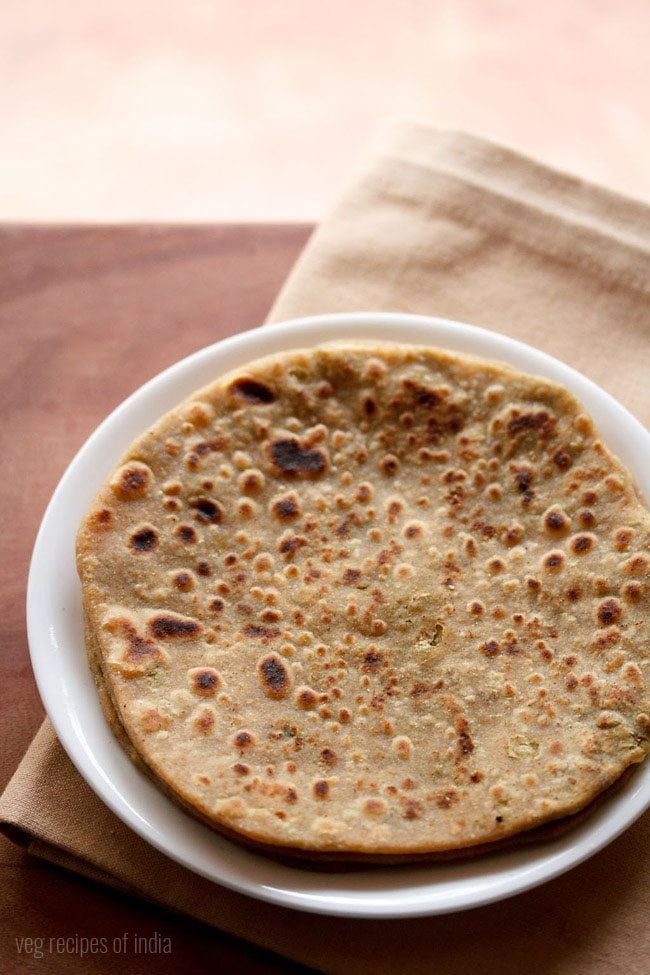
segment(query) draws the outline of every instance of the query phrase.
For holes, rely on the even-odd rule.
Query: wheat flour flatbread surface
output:
[[[195,394],[134,443],[92,504],[78,535],[78,565],[84,596],[89,654],[114,728],[129,753],[183,806],[229,836],[287,854],[350,858],[437,854],[491,844],[578,812],[648,753],[649,725],[650,518],[626,469],[611,455],[575,398],[556,384],[471,357],[403,345],[340,344],[282,354],[251,364]]]

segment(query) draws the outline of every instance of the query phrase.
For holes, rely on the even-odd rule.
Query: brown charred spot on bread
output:
[[[464,553],[467,557],[471,558],[475,557],[478,553],[478,547],[475,540],[471,537],[466,537],[463,542],[463,549]]]
[[[221,676],[214,668],[206,667],[193,669],[189,673],[190,687],[192,692],[200,696],[213,696],[222,684]]]
[[[574,674],[569,674],[566,679],[565,684],[567,690],[571,691],[575,690],[578,686],[578,680]]]
[[[627,559],[621,566],[622,571],[627,574],[638,577],[647,574],[650,567],[650,561],[644,554],[636,554]]]
[[[255,503],[253,501],[243,498],[238,501],[237,506],[237,511],[240,516],[245,519],[251,519],[255,517],[257,510]]]
[[[385,666],[385,657],[375,649],[369,649],[364,655],[361,670],[364,673],[376,673]]]
[[[313,709],[319,701],[318,695],[309,687],[303,686],[296,691],[296,702],[299,707],[305,710]]]
[[[217,597],[209,601],[208,607],[211,612],[215,613],[219,613],[223,612],[225,608],[225,604],[224,600],[219,597]]]
[[[402,382],[403,387],[410,393],[415,403],[420,406],[426,409],[432,409],[443,403],[443,396],[434,388],[429,387],[416,380],[409,378],[405,378]]]
[[[610,626],[603,629],[597,630],[593,635],[591,646],[599,650],[608,650],[620,642],[621,636],[621,630],[616,626]]]
[[[541,588],[541,582],[536,578],[531,576],[527,576],[525,582],[528,589],[533,592],[538,592]]]
[[[113,618],[104,623],[104,628],[116,636],[120,637],[126,645],[123,653],[116,663],[126,678],[139,677],[166,662],[166,655],[160,646],[148,637],[141,637],[131,621],[123,617]]]
[[[190,469],[194,470],[198,469],[200,459],[211,453],[218,453],[227,449],[230,445],[230,438],[224,435],[218,435],[212,439],[198,442],[193,447],[187,459],[187,465]]]
[[[281,437],[272,441],[268,446],[269,455],[273,465],[280,473],[288,477],[299,477],[314,478],[323,475],[328,468],[329,460],[327,453],[321,448],[311,448],[307,446],[296,437]]]
[[[192,573],[188,571],[182,570],[172,574],[172,583],[175,588],[182,592],[187,592],[193,590],[197,584]]]
[[[583,528],[592,528],[596,523],[596,519],[591,509],[580,509],[577,516],[578,520]]]
[[[325,765],[329,767],[334,766],[337,762],[337,754],[333,749],[326,747],[321,750],[320,756],[321,760]]]
[[[600,575],[595,575],[592,579],[593,588],[597,596],[602,596],[607,595],[611,587],[608,578]]]
[[[505,562],[498,557],[494,557],[489,559],[487,563],[487,567],[490,573],[494,574],[498,574],[505,570]]]
[[[457,736],[456,761],[462,761],[468,755],[474,751],[474,743],[469,731],[469,724],[466,718],[458,714],[455,719],[455,728]]]
[[[324,779],[320,779],[313,782],[312,789],[313,795],[320,800],[325,800],[329,798],[330,792],[330,785],[328,781]]]
[[[294,491],[281,497],[274,499],[271,503],[271,511],[275,518],[281,521],[292,521],[300,517],[302,510],[300,500]]]
[[[356,521],[356,515],[347,515],[345,518],[341,519],[335,529],[336,535],[340,538],[346,538],[350,536],[352,530],[352,526]]]
[[[607,627],[618,622],[621,618],[623,613],[623,607],[619,600],[615,598],[609,598],[601,602],[596,609],[596,617],[598,625],[602,627]]]
[[[471,525],[471,531],[480,535],[483,540],[488,540],[495,537],[499,530],[493,525],[481,519],[476,519]]]
[[[278,610],[270,609],[265,609],[260,613],[259,618],[265,623],[271,623],[278,622],[282,617],[282,612]]]
[[[126,642],[126,648],[119,662],[129,668],[134,668],[131,672],[127,669],[126,676],[134,676],[143,671],[148,670],[160,663],[165,661],[165,655],[160,646],[155,643],[152,639],[140,636],[133,625],[129,620],[120,618],[116,620],[111,620],[107,627],[112,632],[120,636]]]
[[[558,449],[553,455],[553,461],[559,469],[563,471],[567,470],[571,467],[572,461],[570,454],[566,450]]]
[[[367,393],[361,395],[361,408],[364,415],[369,419],[376,415],[378,408],[377,400],[371,394]]]
[[[276,639],[281,635],[281,630],[277,627],[260,624],[247,624],[243,629],[243,635],[249,637],[261,640],[265,642]]]
[[[153,707],[145,710],[139,717],[139,721],[140,725],[145,732],[149,734],[157,732],[169,726],[172,722],[172,718],[157,708]]]
[[[542,563],[544,570],[550,573],[557,573],[563,569],[566,561],[564,554],[558,550],[549,551],[543,558]]]
[[[582,592],[580,588],[576,586],[572,586],[566,590],[566,595],[567,599],[571,602],[577,602],[582,596]]]
[[[308,539],[304,536],[294,535],[290,533],[284,533],[278,540],[277,548],[279,552],[287,558],[291,558],[299,549],[308,545]]]
[[[349,568],[345,570],[343,577],[343,582],[348,585],[353,585],[360,579],[361,575],[361,571],[353,568]]]
[[[160,650],[153,641],[141,637],[136,634],[128,638],[129,647],[126,656],[133,660],[140,659],[144,657],[158,657],[160,654]]]
[[[438,691],[444,687],[444,680],[440,678],[433,683],[422,681],[417,681],[411,688],[409,692],[411,698],[413,698],[416,702],[430,698]]]
[[[214,711],[211,708],[203,707],[194,718],[192,723],[196,731],[204,735],[209,734],[214,728],[216,724],[216,719]]]
[[[402,815],[405,820],[414,820],[420,818],[422,811],[422,803],[417,800],[410,799],[406,799],[403,804],[404,810]]]
[[[468,612],[472,615],[479,616],[484,614],[486,608],[484,603],[478,600],[473,600],[468,607]]]
[[[429,462],[434,462],[437,455],[436,453],[428,448],[422,448],[418,451],[417,456],[418,460],[421,464],[425,464]],[[447,460],[449,459],[449,455],[445,453],[444,459]]]
[[[392,497],[388,499],[385,506],[389,522],[393,525],[397,518],[402,512],[404,508],[404,502],[399,498]]]
[[[194,509],[194,517],[199,521],[205,524],[218,524],[222,521],[223,515],[223,510],[217,502],[207,497],[202,496],[191,499],[189,503],[191,508]]]
[[[233,737],[233,744],[235,748],[241,751],[247,750],[253,746],[255,741],[254,736],[249,732],[245,730],[241,730]]]
[[[130,461],[116,471],[110,483],[113,491],[120,499],[126,501],[139,499],[145,496],[149,491],[153,482],[153,475],[151,470],[147,465],[137,461]]]
[[[614,544],[617,551],[625,551],[631,543],[633,538],[633,531],[628,528],[621,528],[614,532]]]
[[[493,657],[499,654],[501,649],[497,640],[490,640],[483,643],[479,646],[479,651],[486,656]]]
[[[537,433],[541,439],[548,439],[552,434],[558,421],[545,410],[538,410],[525,413],[521,413],[517,410],[511,410],[511,419],[508,421],[506,429],[510,437],[515,438],[532,432]]]
[[[235,380],[230,387],[230,392],[240,399],[250,404],[263,405],[268,405],[276,401],[276,396],[274,392],[268,385],[248,377],[242,377]]]
[[[522,500],[524,504],[529,504],[534,497],[534,492],[531,486],[533,479],[533,472],[529,470],[520,470],[515,472],[514,478],[517,489],[522,496]]]
[[[462,470],[451,468],[441,474],[441,483],[449,485],[467,480],[467,474]]]
[[[142,527],[132,534],[129,541],[129,546],[133,552],[138,554],[151,552],[159,545],[159,538],[156,529],[152,526],[147,525]]]
[[[262,472],[257,469],[252,468],[243,471],[239,476],[238,483],[241,490],[245,493],[254,495],[258,494],[263,490],[265,483],[265,478]]]
[[[524,534],[524,528],[518,523],[514,523],[504,530],[503,540],[507,546],[512,547],[518,544],[522,541]]]
[[[212,570],[209,562],[205,560],[199,560],[196,564],[196,570],[199,575],[203,577],[208,577],[212,574]]]
[[[379,470],[386,476],[394,476],[398,472],[400,465],[398,458],[392,454],[386,454],[379,460]]]
[[[412,540],[423,537],[424,533],[424,524],[419,521],[412,521],[405,526],[402,533],[405,538]]]
[[[435,803],[438,808],[443,809],[448,809],[458,801],[458,794],[457,790],[452,788],[444,792],[436,793],[430,797]],[[472,781],[476,781],[473,778]]]
[[[572,538],[569,543],[570,550],[575,554],[582,555],[586,554],[592,550],[596,544],[596,540],[594,536],[589,534],[579,534]]]
[[[195,638],[202,632],[202,626],[196,621],[189,618],[167,614],[162,614],[152,618],[148,624],[149,630],[153,636],[159,639],[178,639]]]
[[[637,602],[641,600],[644,592],[644,587],[641,583],[634,581],[629,581],[622,586],[621,593],[626,600],[630,602]]]
[[[569,531],[571,524],[569,519],[562,509],[557,505],[553,505],[543,516],[543,527],[548,533],[553,535],[564,534]]]
[[[412,403],[419,408],[428,412],[426,435],[427,440],[432,443],[439,443],[447,434],[459,432],[463,427],[465,418],[463,410],[459,404],[449,400],[450,388],[444,386],[430,387],[417,380],[408,378],[402,381],[403,387],[410,395]]]
[[[244,763],[238,762],[233,764],[232,769],[237,775],[242,776],[247,776],[250,772],[250,767]]]
[[[453,403],[442,409],[439,415],[430,416],[427,420],[427,424],[426,437],[428,442],[436,445],[440,444],[446,435],[460,431],[464,425],[465,419],[463,412],[458,405]]]
[[[374,488],[368,482],[362,482],[358,487],[355,495],[355,499],[362,504],[366,504],[370,502],[374,495]]]
[[[257,671],[265,694],[274,699],[284,698],[290,691],[292,682],[290,673],[281,657],[275,653],[267,655],[259,660],[257,666]]]
[[[371,817],[375,817],[383,815],[386,810],[386,804],[384,800],[375,798],[369,798],[364,801],[362,807],[364,814]]]
[[[198,535],[195,528],[189,524],[183,523],[176,526],[174,533],[175,536],[182,544],[187,546],[195,544],[198,540]]]
[[[96,530],[100,531],[108,529],[112,524],[114,520],[114,516],[112,510],[109,508],[104,508],[94,513],[91,518],[91,526]]]

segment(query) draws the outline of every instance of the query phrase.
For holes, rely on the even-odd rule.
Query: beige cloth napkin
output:
[[[270,320],[341,310],[399,310],[434,314],[480,324],[534,344],[572,364],[615,395],[644,422],[650,425],[650,208],[539,165],[511,151],[470,136],[409,124],[394,127],[380,140],[331,215],[314,234],[272,310]],[[46,720],[0,800],[0,820],[6,833],[37,855],[118,888],[134,892],[309,965],[334,973],[431,973],[552,971],[556,975],[646,972],[650,878],[650,818],[645,816],[607,849],[559,880],[503,903],[446,917],[385,921],[321,918],[257,902],[201,879],[160,854],[123,825],[96,797],[71,765]]]

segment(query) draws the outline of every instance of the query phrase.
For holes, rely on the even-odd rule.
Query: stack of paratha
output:
[[[626,469],[612,456],[573,396],[555,384],[477,359],[406,345],[339,344],[278,355],[249,365],[197,393],[135,442],[92,504],[78,535],[78,561],[87,620],[87,643],[99,690],[117,735],[132,756],[184,807],[229,836],[268,850],[309,858],[376,859],[466,851],[577,813],[647,754],[649,733],[650,518]]]

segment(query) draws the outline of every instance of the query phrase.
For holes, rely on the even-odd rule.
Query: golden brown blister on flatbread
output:
[[[648,610],[650,606],[650,518],[627,471],[609,452],[574,397],[553,383],[470,357],[403,345],[337,344],[260,360],[200,391],[134,443],[96,498],[78,533],[78,562],[88,623],[88,644],[105,704],[110,702],[118,735],[164,788],[194,814],[235,838],[286,854],[375,859],[477,850],[578,812],[648,753]]]

